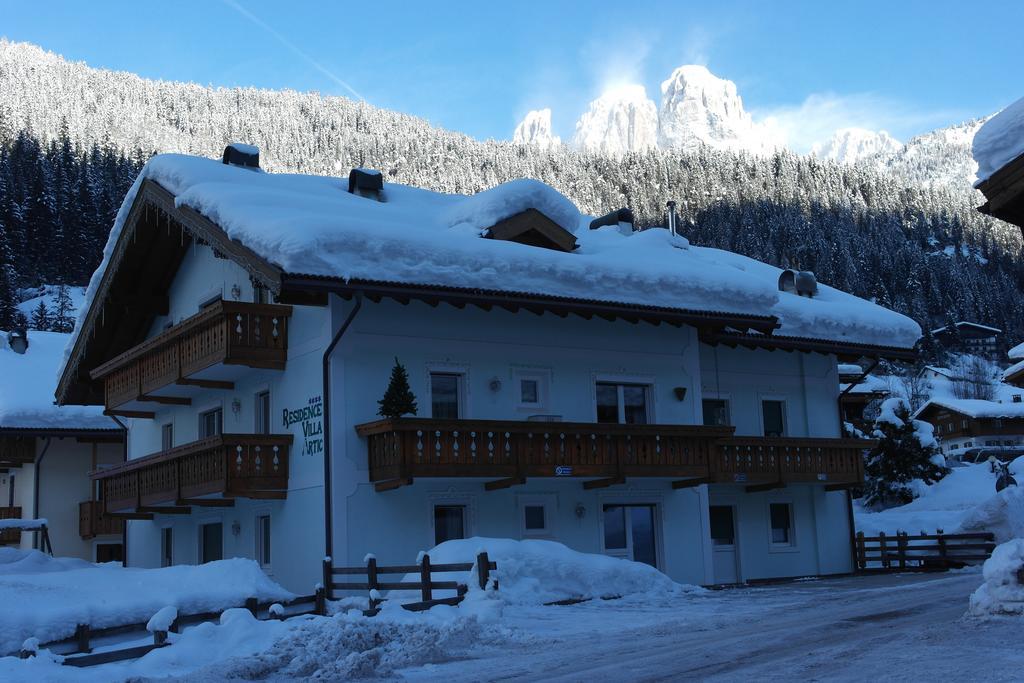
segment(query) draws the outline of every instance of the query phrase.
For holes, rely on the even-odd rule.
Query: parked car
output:
[[[990,456],[994,456],[999,461],[1008,463],[1021,456],[1024,455],[1024,448],[1005,448],[984,447],[980,448],[973,448],[965,450],[960,457],[961,462],[968,464],[974,464],[988,462]]]

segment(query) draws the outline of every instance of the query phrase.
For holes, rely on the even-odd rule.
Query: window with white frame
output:
[[[438,545],[449,540],[462,539],[466,537],[466,505],[439,504],[434,506],[433,512],[434,524],[434,544]]]
[[[764,436],[769,437],[780,437],[785,436],[786,432],[785,423],[785,402],[781,400],[766,399],[762,401],[762,423]]]
[[[541,495],[536,494],[519,497],[518,502],[522,537],[535,536],[548,536],[552,534],[553,524],[554,496],[545,494]]]
[[[223,524],[218,522],[199,525],[199,554],[200,564],[223,559]]]
[[[703,399],[702,404],[703,424],[707,426],[727,426],[731,424],[730,420],[729,407],[728,401],[724,399]]]
[[[546,410],[548,404],[549,378],[546,372],[516,371],[514,374],[513,389],[515,393],[516,407],[520,409],[539,411]]]
[[[794,539],[792,513],[792,505],[789,503],[769,503],[770,531],[770,541],[772,546],[794,546]]]
[[[462,396],[464,391],[463,384],[464,376],[460,373],[452,372],[430,372],[431,416],[436,419],[460,419],[461,415]]]
[[[596,405],[597,419],[598,423],[647,424],[650,420],[649,401],[650,385],[630,383],[596,382]]]
[[[265,569],[269,568],[271,564],[271,519],[269,514],[265,514],[256,516],[255,533],[255,538],[256,544],[255,553],[256,559],[261,566]]]
[[[259,434],[267,434],[271,433],[271,415],[270,392],[267,390],[258,392],[255,396],[254,417],[254,433]]]
[[[199,438],[206,438],[222,434],[223,419],[222,408],[218,407],[213,409],[199,413]]]

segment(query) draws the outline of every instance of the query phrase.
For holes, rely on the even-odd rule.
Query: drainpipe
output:
[[[111,419],[119,425],[123,433],[122,447],[123,455],[123,462],[128,462],[128,430],[126,425],[116,416],[110,415]],[[127,532],[129,520],[124,520],[125,524],[122,533],[122,567],[128,567],[128,536]],[[93,484],[94,489],[91,494],[95,497],[95,484]]]
[[[33,519],[39,519],[39,502],[40,490],[41,466],[51,444],[51,437],[46,437],[45,443],[41,453],[36,458],[34,462],[34,481],[33,504]],[[33,542],[33,549],[40,549],[40,538],[38,532]]]
[[[330,382],[330,361],[332,353],[362,307],[363,301],[363,294],[358,290],[355,294],[355,304],[333,338],[323,355],[322,364],[323,423],[324,439],[324,465],[325,557],[333,557],[332,495],[331,478],[331,453]],[[329,591],[329,586],[323,587]]]

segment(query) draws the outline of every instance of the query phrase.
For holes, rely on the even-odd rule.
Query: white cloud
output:
[[[802,103],[752,111],[753,118],[760,124],[775,144],[785,146],[799,153],[807,153],[816,145],[828,141],[837,130],[844,128],[861,128],[874,131],[884,130],[902,141],[920,132],[948,125],[952,121],[966,118],[962,113],[945,110],[923,110],[906,103],[870,93],[848,94],[820,93],[808,96]]]

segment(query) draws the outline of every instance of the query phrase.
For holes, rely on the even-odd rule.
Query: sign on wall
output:
[[[301,455],[314,455],[323,453],[324,446],[323,433],[323,402],[320,394],[309,398],[306,405],[296,409],[283,409],[283,424],[285,429],[289,429],[292,425],[301,424],[303,440],[303,445],[301,451]]]

